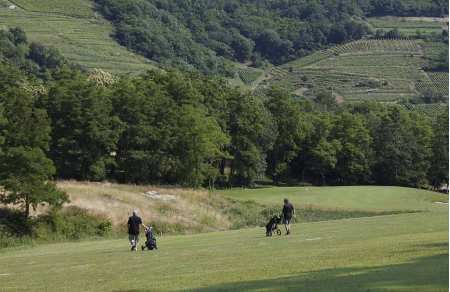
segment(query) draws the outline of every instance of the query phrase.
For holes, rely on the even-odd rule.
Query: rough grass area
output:
[[[159,251],[130,253],[127,239],[44,245],[33,248],[0,251],[0,291],[188,291],[284,291],[289,289],[298,291],[448,291],[448,211],[446,206],[430,212],[371,217],[298,224],[293,227],[293,235],[265,238],[263,228],[158,238]]]
[[[317,192],[323,195],[317,200],[300,200],[295,196],[296,192],[308,192],[309,188],[274,188],[250,190],[239,189],[226,191],[219,191],[212,193],[205,190],[197,190],[148,186],[138,186],[103,183],[86,183],[65,181],[58,184],[60,188],[64,190],[69,194],[71,201],[70,206],[75,206],[110,219],[117,230],[124,230],[127,219],[133,209],[138,209],[145,223],[153,225],[158,233],[169,234],[205,232],[259,226],[264,226],[270,217],[281,212],[281,203],[283,196],[289,194],[295,204],[299,203],[296,222],[311,222],[349,218],[377,216],[410,212],[423,211],[424,205],[422,201],[415,205],[406,205],[399,203],[397,207],[391,204],[405,199],[405,190],[416,191],[412,189],[390,189],[386,192],[381,188],[373,188],[371,192],[363,187],[352,190],[336,188],[318,188],[308,197],[318,197]],[[331,196],[328,200],[356,201],[355,196],[371,198],[376,194],[377,198],[362,200],[360,205],[347,206],[336,204],[327,204],[327,196]],[[379,208],[364,208],[365,204],[372,205],[375,199],[381,204],[383,199],[391,203]],[[154,192],[161,195],[162,199],[154,199],[145,195],[149,192]],[[345,192],[348,198],[336,197]],[[437,200],[444,200],[438,195]],[[170,199],[164,202],[165,197]]]
[[[90,69],[98,68],[117,73],[140,72],[156,67],[144,58],[137,55],[120,46],[111,36],[113,29],[111,24],[105,20],[98,14],[94,12],[92,2],[88,0],[42,0],[38,1],[32,0],[19,0],[9,1],[1,0],[6,5],[0,5],[0,28],[14,27],[18,26],[24,29],[29,39],[36,42],[59,49],[63,55],[73,62],[83,65]],[[15,9],[10,9],[10,4],[16,5]]]
[[[70,205],[82,208],[109,218],[117,229],[125,230],[127,220],[133,210],[137,209],[145,224],[151,224],[158,232],[169,233],[186,233],[225,230],[231,227],[232,223],[226,214],[220,208],[229,204],[227,200],[217,195],[212,194],[207,191],[198,191],[189,189],[156,187],[152,186],[143,186],[123,185],[107,183],[90,183],[66,181],[58,183],[59,187],[68,193],[71,201]],[[153,199],[145,194],[150,192],[154,192],[160,195],[161,199]]]

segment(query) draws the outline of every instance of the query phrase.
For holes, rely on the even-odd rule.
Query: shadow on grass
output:
[[[375,267],[353,268],[344,268],[330,269],[307,273],[292,277],[285,277],[273,279],[262,280],[243,282],[229,283],[197,289],[194,291],[234,291],[239,290],[250,291],[254,291],[262,289],[285,291],[283,290],[302,291],[388,291],[404,289],[408,290],[423,291],[428,289],[435,290],[439,289],[446,290],[448,286],[448,254],[444,253],[438,255],[426,257],[418,258],[412,262],[408,263]]]
[[[431,248],[437,248],[446,249],[448,252],[449,244],[448,242],[440,242],[438,243],[434,243],[424,244],[420,245],[420,247]]]
[[[284,291],[288,290],[295,291],[363,291],[367,292],[372,291],[394,291],[398,290],[407,291],[448,291],[448,253],[443,253],[437,255],[417,258],[413,261],[407,263],[373,267],[349,268],[340,268],[323,270],[300,274],[296,276],[251,281],[235,282],[215,285],[202,288],[188,289],[182,289],[178,291],[198,291],[202,292],[219,291]],[[129,290],[116,290],[116,292],[136,292],[153,291],[144,289]]]

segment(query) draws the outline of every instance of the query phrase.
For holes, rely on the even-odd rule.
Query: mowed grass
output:
[[[417,190],[398,188],[357,187],[353,188],[310,188],[312,193],[302,194],[305,188],[275,188],[244,191],[231,190],[225,194],[243,200],[256,198],[261,202],[278,203],[281,198],[288,196],[297,204],[307,201],[326,206],[330,204],[347,208],[378,209],[419,209],[423,212],[297,224],[293,226],[293,235],[265,238],[263,228],[246,229],[193,235],[163,237],[158,239],[159,250],[155,252],[142,252],[130,253],[126,239],[52,244],[31,248],[11,249],[0,251],[0,291],[164,291],[169,290],[194,291],[284,291],[290,289],[294,291],[448,291],[448,205],[432,203],[438,200],[445,201],[445,196]]]
[[[288,289],[295,291],[447,291],[448,281],[448,212],[407,214],[300,224],[294,225],[292,236],[265,238],[262,228],[194,235],[159,238],[159,251],[129,253],[126,239],[75,243],[54,244],[19,250],[8,250],[0,253],[0,291],[162,291],[169,290],[228,291],[244,290],[284,291]]]
[[[137,73],[156,67],[150,61],[129,51],[120,45],[112,38],[113,28],[111,24],[94,11],[92,2],[88,0],[75,0],[71,1],[51,0],[36,1],[28,0],[9,1],[18,6],[14,9],[0,5],[0,28],[19,27],[25,30],[29,39],[44,45],[57,48],[61,53],[71,61],[85,66],[90,69],[98,68],[117,73]]]

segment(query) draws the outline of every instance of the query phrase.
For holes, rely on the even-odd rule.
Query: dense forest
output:
[[[220,1],[200,0],[190,1],[180,0],[96,0],[98,10],[115,25],[115,36],[119,43],[165,66],[180,68],[184,70],[198,70],[202,73],[227,75],[232,73],[232,61],[249,63],[255,66],[261,66],[265,61],[277,65],[305,55],[316,49],[360,38],[369,33],[369,28],[362,19],[366,16],[390,15],[407,16],[442,16],[448,14],[448,1],[442,0],[411,1],[405,0],[288,0],[281,1],[263,0],[224,0]]]
[[[336,185],[367,184],[398,185],[419,187],[438,186],[448,181],[448,114],[444,112],[434,120],[423,114],[408,111],[399,106],[368,103],[349,105],[338,105],[320,94],[316,100],[296,100],[281,89],[273,88],[264,96],[258,96],[229,87],[224,80],[193,73],[181,73],[176,71],[150,72],[134,77],[114,77],[103,72],[86,73],[58,58],[56,53],[43,48],[37,52],[19,28],[2,33],[3,41],[10,49],[16,46],[16,53],[7,56],[4,49],[0,50],[4,61],[0,66],[1,143],[0,162],[0,183],[8,189],[15,190],[8,197],[9,203],[20,197],[22,187],[36,188],[43,192],[57,192],[50,183],[51,178],[86,180],[114,180],[131,183],[176,184],[190,186],[248,186],[266,177],[277,183],[305,183]],[[50,66],[52,59],[58,59],[57,64]]]

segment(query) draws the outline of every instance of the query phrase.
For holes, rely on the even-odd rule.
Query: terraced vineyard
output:
[[[351,42],[323,51],[316,53],[272,69],[269,78],[260,84],[260,90],[275,85],[285,88],[297,95],[308,97],[312,96],[315,90],[322,89],[331,90],[335,96],[347,101],[373,100],[387,102],[394,102],[400,100],[413,98],[419,95],[416,84],[422,84],[431,83],[430,78],[422,69],[425,63],[421,41],[405,39],[391,40],[377,40],[360,40]]]
[[[415,85],[418,91],[423,92],[431,92],[435,94],[441,95],[448,98],[449,94],[448,78],[449,78],[448,72],[427,72],[428,78],[427,80],[422,80],[417,82]]]
[[[0,0],[0,28],[19,26],[25,30],[29,39],[47,46],[53,46],[60,50],[62,54],[70,60],[90,68],[99,68],[113,72],[139,72],[155,67],[152,63],[120,46],[110,36],[113,30],[111,24],[95,13],[92,8],[92,2],[88,0],[43,0],[39,1],[29,0],[16,0],[12,1]]]
[[[447,72],[428,72],[427,74],[429,77],[434,86],[437,91],[448,96],[449,92],[449,73]]]
[[[448,111],[448,105],[446,104],[439,104],[435,103],[437,104],[408,104],[404,106],[406,109],[417,112],[426,114],[427,115],[432,118],[436,118],[439,115],[446,111]]]
[[[246,69],[242,69],[237,72],[239,76],[239,77],[245,85],[250,85],[256,81],[261,75],[263,70],[251,68],[244,68]]]
[[[411,54],[422,55],[422,51],[417,42],[410,40],[359,40],[357,41],[351,42],[325,50],[316,52],[312,54],[289,63],[282,66],[285,67],[293,67],[300,68],[315,64],[320,61],[329,59],[329,58],[347,54],[351,55],[356,52],[361,53],[366,53],[375,54],[380,53],[382,54],[387,52],[391,54],[397,53],[402,54]]]

